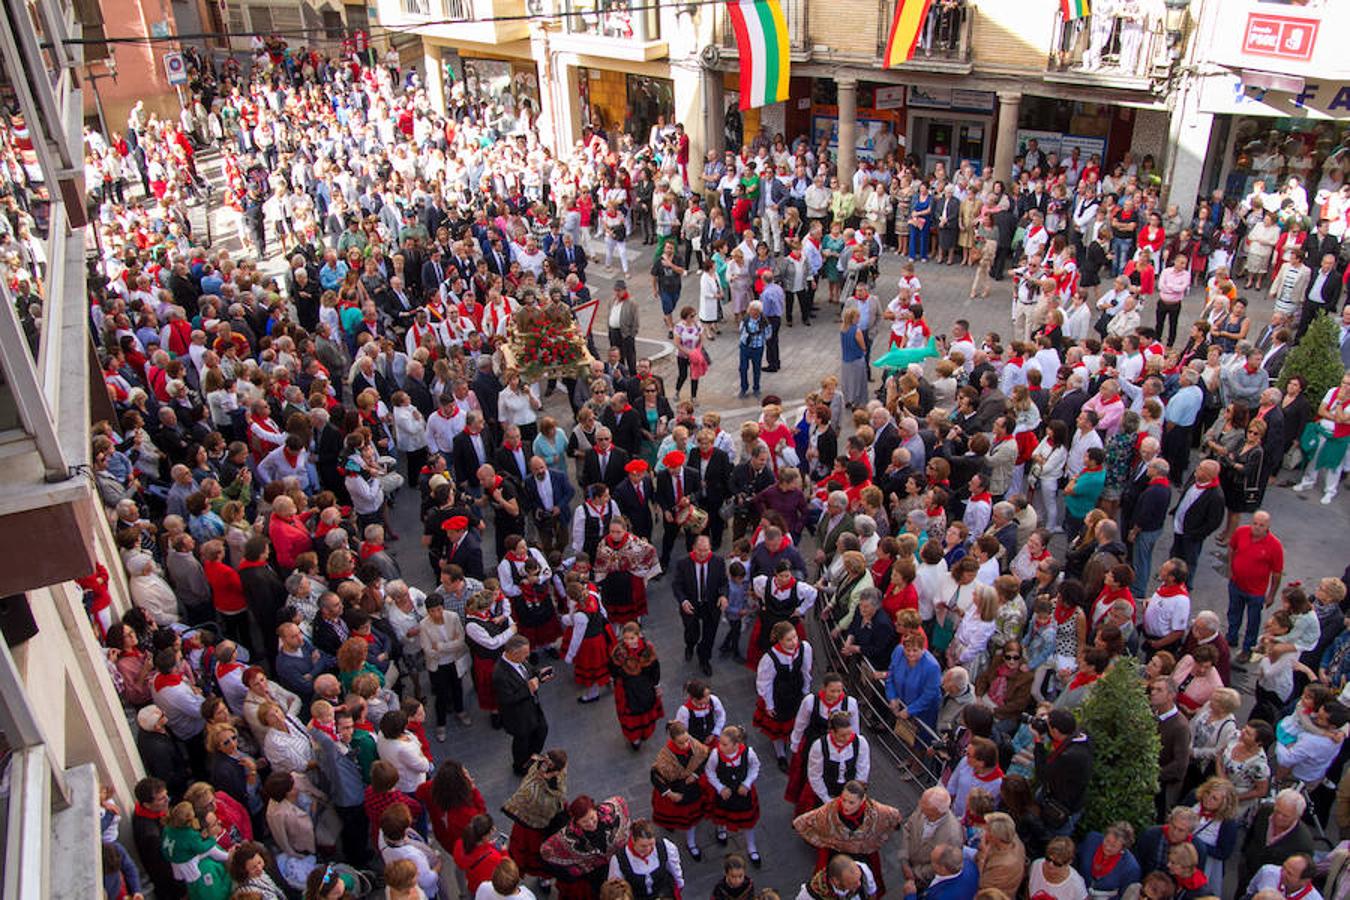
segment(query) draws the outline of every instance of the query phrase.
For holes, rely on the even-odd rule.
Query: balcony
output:
[[[525,0],[378,0],[379,21],[384,25],[414,29],[416,34],[453,41],[497,45],[529,39],[529,28]]]
[[[1160,21],[1130,21],[1121,16],[1101,17],[1091,16],[1075,20],[1067,20],[1057,11],[1054,24],[1055,43],[1048,55],[1046,80],[1079,84],[1087,83],[1106,88],[1149,90],[1155,81],[1166,78],[1169,73],[1172,61],[1167,33]]]
[[[552,39],[559,50],[581,54],[633,61],[647,61],[664,58],[668,53],[668,44],[661,39],[660,6],[639,0],[565,0],[561,5],[563,31]]]
[[[932,4],[924,22],[913,57],[896,69],[957,74],[969,74],[972,70],[972,34],[977,11],[973,6],[960,0],[940,0]],[[876,54],[880,58],[884,58],[898,0],[887,0],[879,5]]]
[[[809,11],[808,0],[781,0],[788,33],[791,60],[800,62],[809,59],[811,55],[809,36]],[[738,54],[734,30],[727,8],[724,5],[716,23],[718,41],[724,54],[736,58]]]

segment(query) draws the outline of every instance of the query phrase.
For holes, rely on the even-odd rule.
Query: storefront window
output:
[[[1257,178],[1265,180],[1267,190],[1272,191],[1291,176],[1299,176],[1311,200],[1316,192],[1335,190],[1345,180],[1350,162],[1350,123],[1293,118],[1233,117],[1232,167],[1225,184],[1225,192],[1232,196],[1245,196]]]
[[[625,124],[627,132],[640,140],[648,140],[654,125],[658,125],[658,119],[663,118],[665,128],[674,130],[674,107],[673,82],[668,79],[628,74],[626,78],[626,89],[628,109],[628,117]]]

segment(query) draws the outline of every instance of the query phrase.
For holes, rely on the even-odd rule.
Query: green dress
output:
[[[216,841],[202,835],[200,831],[186,827],[169,827],[164,830],[161,841],[162,851],[166,860],[171,864],[175,878],[186,883],[188,900],[227,900],[231,892],[232,886],[225,864],[226,854]]]
[[[832,251],[836,255],[826,257],[823,267],[823,274],[828,281],[836,283],[842,282],[845,275],[838,264],[845,245],[842,235],[837,237],[831,234],[826,234],[822,241],[822,251]]]

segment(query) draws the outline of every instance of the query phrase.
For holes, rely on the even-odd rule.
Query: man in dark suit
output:
[[[1226,516],[1225,497],[1219,484],[1220,466],[1216,460],[1204,460],[1196,466],[1194,473],[1180,495],[1180,501],[1174,509],[1174,534],[1169,556],[1184,560],[1188,567],[1186,582],[1188,588],[1192,588],[1204,541],[1224,523]]]
[[[701,488],[698,470],[686,465],[686,453],[674,449],[663,458],[664,469],[658,473],[656,480],[656,498],[658,507],[663,511],[663,530],[661,552],[662,571],[668,571],[672,551],[678,535],[682,528],[677,522],[678,507],[686,497],[692,505]],[[692,549],[692,535],[686,534],[686,550]]]
[[[1278,377],[1291,348],[1291,343],[1293,336],[1288,328],[1280,327],[1271,336],[1267,346],[1259,349],[1264,353],[1262,367],[1270,378],[1274,380]]]
[[[1336,268],[1337,257],[1333,252],[1321,255],[1319,268],[1311,276],[1297,332],[1297,339],[1301,340],[1314,318],[1321,313],[1334,314],[1336,303],[1341,296],[1342,280]],[[1312,259],[1317,257],[1307,256]]]
[[[602,482],[612,490],[624,480],[625,468],[631,457],[627,452],[614,446],[612,435],[608,428],[602,426],[596,430],[595,446],[587,452],[583,461],[582,474],[584,487]]]
[[[624,450],[631,456],[637,456],[641,448],[643,425],[643,418],[630,404],[628,396],[622,392],[617,392],[612,398],[609,409],[602,415],[601,421],[610,430],[616,446]]]
[[[445,279],[446,269],[443,263],[443,255],[439,246],[433,244],[428,257],[421,267],[421,281],[425,295],[430,296],[439,291],[441,285]]]
[[[872,412],[870,421],[874,432],[874,441],[869,449],[872,453],[872,471],[877,472],[884,470],[889,464],[894,450],[901,442],[900,433],[889,412],[881,407]]]
[[[442,527],[445,537],[445,548],[441,566],[452,564],[460,567],[466,577],[482,580],[485,576],[481,540],[477,530],[472,528],[468,516],[452,516],[444,521]]]
[[[1089,397],[1083,387],[1083,374],[1074,371],[1068,378],[1068,389],[1064,391],[1050,412],[1050,419],[1062,422],[1070,434],[1076,429],[1078,414]]]
[[[529,450],[523,447],[520,430],[516,425],[507,425],[505,429],[502,443],[495,452],[492,462],[498,473],[515,482],[518,486],[523,485],[529,474]]]
[[[695,539],[690,556],[683,556],[675,562],[672,579],[672,586],[675,599],[679,605],[684,628],[685,652],[687,662],[697,650],[700,669],[705,676],[712,676],[711,656],[721,612],[727,607],[728,580],[725,562],[721,557],[713,554],[709,536],[700,534]]]
[[[1320,260],[1326,255],[1338,256],[1341,242],[1337,237],[1329,234],[1330,219],[1321,219],[1314,232],[1307,235],[1304,246],[1305,258],[1309,260]]]
[[[460,489],[478,495],[476,474],[480,466],[490,463],[492,459],[488,437],[484,431],[482,414],[472,411],[466,414],[464,429],[453,438],[451,453],[455,480]]]
[[[470,385],[471,390],[477,398],[485,423],[495,423],[499,422],[499,410],[498,399],[503,386],[500,380],[492,370],[492,359],[490,354],[484,354],[479,360],[476,373]]]
[[[524,480],[524,495],[526,508],[538,531],[540,548],[546,556],[555,550],[561,551],[565,548],[568,540],[567,527],[571,520],[571,504],[575,491],[567,477],[561,472],[550,470],[542,456],[532,456],[529,461],[530,476]]]
[[[494,235],[484,248],[484,255],[491,273],[504,277],[508,274],[510,262],[509,255],[500,237]]]
[[[552,668],[538,669],[529,663],[530,645],[528,638],[516,635],[507,640],[502,654],[495,663],[492,675],[492,685],[499,707],[499,713],[503,729],[512,737],[511,751],[513,772],[518,776],[523,776],[532,757],[543,750],[548,733],[548,724],[537,693],[541,683],[550,679],[553,673]]]
[[[561,243],[557,248],[554,254],[554,260],[557,269],[564,277],[569,274],[576,274],[581,281],[585,282],[585,274],[588,261],[585,250],[581,247],[576,245],[571,234],[564,234]]]
[[[699,472],[700,488],[697,503],[709,516],[709,523],[706,532],[714,549],[720,548],[725,526],[725,522],[721,514],[721,508],[730,493],[730,483],[733,466],[726,452],[715,446],[715,434],[709,429],[702,429],[696,437],[698,452],[691,464]]]
[[[425,370],[421,362],[413,360],[408,362],[405,372],[405,380],[402,389],[407,393],[412,404],[425,418],[429,418],[436,410],[437,404],[424,380]]]
[[[312,436],[310,451],[313,455],[317,466],[320,485],[321,489],[334,491],[344,503],[347,498],[344,475],[338,468],[344,444],[344,438],[340,429],[331,422],[330,414],[324,409],[316,409],[309,412]]]
[[[639,458],[630,460],[624,467],[626,476],[613,490],[613,499],[622,514],[629,522],[632,533],[650,542],[654,526],[651,508],[655,493],[654,482],[648,474],[649,466],[645,461]]]

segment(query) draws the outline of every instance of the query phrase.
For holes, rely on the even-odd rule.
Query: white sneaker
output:
[[[1321,498],[1320,503],[1323,505],[1330,505],[1334,498],[1335,494],[1324,494]]]
[[[1295,486],[1291,489],[1295,492],[1302,493],[1307,491],[1312,485],[1301,482]]]

